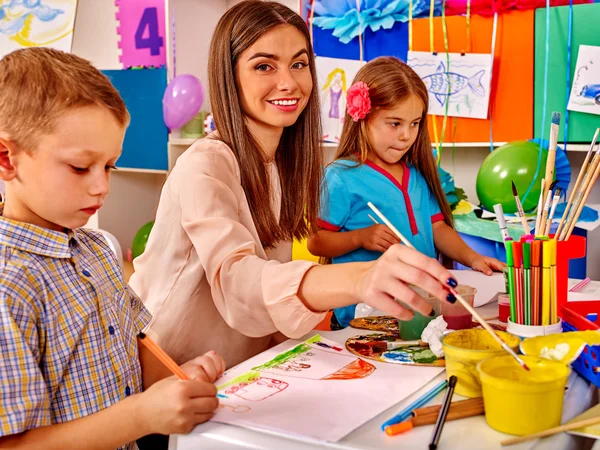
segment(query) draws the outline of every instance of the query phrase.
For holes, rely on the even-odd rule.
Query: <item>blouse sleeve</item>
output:
[[[179,161],[171,175],[174,179],[173,195],[178,195],[182,213],[182,226],[192,242],[205,271],[215,305],[230,327],[249,337],[260,337],[279,331],[291,338],[301,337],[315,327],[324,317],[324,313],[315,313],[308,309],[297,295],[300,284],[305,274],[315,263],[307,261],[295,261],[284,263],[262,257],[256,253],[264,253],[255,230],[250,230],[240,222],[240,215],[244,208],[248,208],[239,179],[236,160],[232,152],[225,144],[216,141],[207,144],[207,151],[194,152],[183,161]]]

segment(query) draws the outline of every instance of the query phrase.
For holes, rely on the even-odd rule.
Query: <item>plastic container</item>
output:
[[[420,339],[423,331],[429,323],[435,318],[440,315],[440,302],[438,298],[431,295],[425,291],[415,286],[410,287],[429,303],[433,308],[435,312],[434,317],[427,317],[413,310],[414,315],[412,319],[407,321],[400,320],[398,321],[399,331],[399,335],[402,340],[416,340]],[[396,299],[400,303],[407,308],[412,310],[408,305],[401,301],[401,299]]]
[[[546,326],[536,326],[516,324],[510,321],[510,318],[507,323],[507,332],[521,338],[526,338],[539,336],[543,336],[553,334],[562,333],[563,329],[562,325],[562,321],[560,318],[558,323]]]
[[[498,297],[498,317],[499,321],[506,323],[510,316],[510,299],[509,294],[500,294]]]
[[[488,359],[479,363],[477,369],[481,380],[486,420],[489,426],[500,432],[516,435],[525,435],[537,432],[560,425],[564,400],[565,388],[570,370],[565,364],[537,357],[523,355],[522,358],[531,370],[527,371],[522,368],[512,356],[501,356]]]
[[[471,398],[482,396],[480,379],[476,367],[479,362],[492,357],[506,354],[506,352],[494,338],[485,329],[471,329],[450,332],[442,337],[442,346],[445,354],[447,378],[453,375],[457,376],[458,380],[455,390],[456,394]],[[513,350],[517,351],[520,339],[505,332],[497,331],[500,336]]]
[[[453,304],[446,302],[441,302],[441,314],[448,325],[448,329],[453,330],[472,329],[473,323],[472,314],[467,311],[458,300]],[[456,289],[463,299],[473,307],[474,302],[474,298],[477,291],[475,288],[467,285],[459,285]]]
[[[600,301],[581,301],[577,302],[573,301],[568,303],[559,309],[559,314],[563,320],[563,331],[575,331],[598,330],[600,326],[599,314],[600,310]],[[587,345],[580,355],[571,365],[574,370],[597,387],[600,388],[600,345]]]

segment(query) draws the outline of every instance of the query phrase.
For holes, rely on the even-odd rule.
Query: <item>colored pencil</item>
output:
[[[580,290],[588,284],[592,280],[588,277],[587,277],[581,281],[570,289],[569,291],[572,292],[576,292]]]
[[[517,214],[521,221],[525,234],[531,234],[531,232],[520,200],[516,186],[512,180],[511,181],[513,194],[517,208]]]
[[[526,364],[491,327],[479,314],[454,288],[447,286],[448,290],[452,293],[459,302],[501,346],[506,351],[526,370],[530,370]],[[403,243],[409,247],[414,249],[414,247],[388,220],[370,201],[368,205],[376,214],[394,233]]]
[[[429,446],[429,450],[436,450],[447,417],[457,381],[457,377],[453,375],[449,377],[448,388],[445,395],[442,406],[439,413],[433,432]]]
[[[540,270],[541,262],[541,252],[542,242],[538,240],[531,242],[531,281],[532,325],[536,326],[540,325],[540,305],[541,269]]]
[[[189,378],[183,371],[169,356],[169,355],[144,333],[140,332],[138,335],[139,342],[147,348],[159,361],[175,375],[182,380],[189,380]]]
[[[530,266],[531,256],[531,245],[529,242],[525,242],[522,247],[523,251],[523,280],[524,302],[524,325],[532,325],[531,291],[531,271]]]
[[[544,241],[542,245],[542,294],[541,325],[545,326],[550,325],[550,296],[551,282],[550,278],[551,268],[551,255],[550,244],[548,241]]]
[[[385,431],[386,427],[403,422],[411,417],[412,412],[416,409],[422,406],[432,400],[435,396],[446,388],[447,384],[447,380],[443,380],[428,391],[389,420],[383,423],[381,427],[382,431]]]
[[[575,195],[578,191],[581,182],[583,178],[590,160],[593,149],[596,143],[598,137],[600,133],[600,128],[597,128],[581,168],[578,175],[575,183],[564,211],[555,234],[555,239],[558,239],[560,235],[562,230],[570,208],[574,199]]]

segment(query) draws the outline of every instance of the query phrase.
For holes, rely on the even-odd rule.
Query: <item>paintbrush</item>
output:
[[[370,344],[372,351],[378,353],[408,347],[427,347],[430,345],[421,340],[414,340],[410,341],[379,341],[371,342]]]
[[[501,346],[506,351],[526,370],[530,370],[523,360],[512,350],[477,312],[452,286],[446,286],[450,291],[462,305]],[[375,213],[392,231],[405,245],[413,249],[415,248],[394,226],[370,201],[368,205]]]
[[[585,204],[585,200],[583,200],[585,193],[590,186],[590,182],[596,170],[600,165],[600,143],[596,150],[595,154],[587,168],[581,184],[578,191],[575,196],[567,217],[565,226],[561,232],[558,240],[565,240],[570,228],[574,228],[576,221],[572,221],[574,217],[579,215]],[[580,213],[577,213],[578,209]]]
[[[550,185],[548,193],[545,196],[545,203],[540,223],[540,227],[536,233],[536,235],[545,235],[546,224],[548,217],[552,200],[552,191],[557,182],[556,180]]]
[[[539,230],[540,228],[540,224],[544,207],[544,195],[545,179],[541,179],[541,187],[539,199],[537,209],[536,222],[535,224],[534,235],[538,235]]]
[[[577,209],[574,214],[569,227],[566,235],[565,240],[569,239],[572,233],[582,211],[586,203],[592,189],[597,179],[600,174],[600,163],[596,168],[593,175],[590,180],[582,197]],[[600,144],[597,149],[600,151]]]
[[[550,134],[548,152],[546,164],[544,196],[551,189],[550,186],[554,178],[556,151],[561,117],[560,113],[555,111],[551,116]]]
[[[525,234],[530,234],[531,232],[529,227],[527,221],[518,193],[515,183],[511,179],[513,196],[514,196],[517,208],[517,214],[521,221]]]
[[[552,201],[551,209],[545,226],[545,231],[544,229],[543,235],[549,235],[553,218],[554,218],[555,212],[562,192],[561,188],[557,188],[554,193],[554,195]]]
[[[575,196],[577,192],[584,175],[587,169],[588,164],[590,160],[592,152],[597,140],[598,136],[600,133],[600,128],[597,128],[588,151],[578,175],[574,186],[569,197],[568,201],[558,227],[555,234],[555,239],[558,239],[561,233],[564,224]]]

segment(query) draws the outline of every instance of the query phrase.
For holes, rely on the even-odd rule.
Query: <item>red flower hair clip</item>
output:
[[[358,120],[365,118],[371,109],[371,103],[369,95],[369,89],[366,83],[360,81],[353,84],[346,92],[347,112],[352,118],[354,122],[358,122]]]

